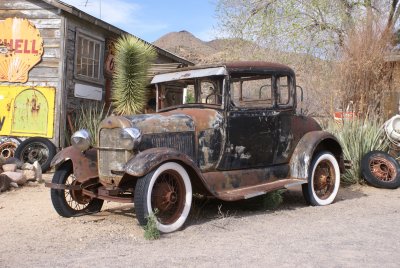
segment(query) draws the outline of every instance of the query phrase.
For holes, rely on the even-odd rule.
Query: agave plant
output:
[[[355,119],[348,121],[344,121],[343,124],[337,124],[337,122],[332,122],[328,124],[328,130],[337,137],[343,148],[344,158],[352,161],[352,167],[345,172],[342,177],[342,182],[350,184],[359,183],[363,181],[361,171],[361,158],[367,153],[373,150],[378,150],[387,151],[389,147],[389,142],[385,135],[383,127],[384,120],[377,116],[366,116],[365,118]]]
[[[115,70],[113,80],[113,95],[112,95],[114,110],[115,114],[135,114],[142,111],[146,103],[147,97],[146,90],[146,86],[148,83],[148,71],[157,54],[151,45],[147,44],[135,37],[130,35],[124,35],[116,41]]]
[[[102,105],[95,103],[97,104],[88,104],[90,105],[85,107],[81,106],[81,110],[76,116],[74,123],[74,129],[77,130],[82,129],[86,129],[90,134],[92,138],[91,142],[93,146],[96,143],[98,134],[98,127],[101,121],[110,114],[110,111],[105,109],[105,105],[103,103]]]

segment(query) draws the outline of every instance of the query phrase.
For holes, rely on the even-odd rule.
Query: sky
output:
[[[217,23],[215,16],[215,0],[117,0],[60,0],[66,3],[72,5],[81,10],[103,20],[136,36],[148,42],[153,42],[164,35],[170,32],[175,32],[183,30],[189,31],[197,37],[204,41],[209,41],[216,38],[215,30]]]

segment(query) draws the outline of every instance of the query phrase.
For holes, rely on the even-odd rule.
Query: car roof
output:
[[[263,61],[238,61],[234,62],[228,62],[224,64],[224,65],[229,73],[235,72],[258,71],[272,71],[290,73],[294,74],[294,71],[288,66],[283,64]]]
[[[291,68],[286,65],[282,64],[263,61],[236,61],[234,62],[230,62],[218,64],[206,65],[200,65],[181,68],[171,71],[156,74],[151,82],[152,84],[160,82],[170,81],[174,80],[195,77],[204,77],[208,75],[225,75],[228,73],[234,75],[234,74],[263,73],[276,73],[289,74],[294,76],[294,72]]]

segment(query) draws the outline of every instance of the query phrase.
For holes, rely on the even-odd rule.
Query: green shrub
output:
[[[156,211],[155,213],[151,213],[147,218],[147,223],[144,227],[144,238],[148,240],[155,240],[160,238],[160,232],[157,227],[157,222],[155,214],[158,212]]]
[[[352,161],[352,167],[345,172],[342,177],[342,182],[348,184],[362,183],[363,181],[361,171],[361,158],[367,153],[373,150],[380,150],[387,151],[389,146],[389,142],[385,135],[383,127],[384,122],[383,119],[377,116],[368,116],[363,119],[355,119],[343,122],[343,124],[339,124],[332,120],[328,125],[327,130],[335,135],[338,139],[342,146],[344,155],[344,159]]]
[[[275,190],[277,191],[268,192],[263,198],[262,205],[263,209],[268,210],[273,210],[279,207],[280,205],[283,201],[283,197],[282,195],[285,190]]]
[[[91,142],[92,147],[96,144],[99,124],[104,118],[110,115],[110,109],[106,110],[104,104],[97,104],[91,103],[89,104],[85,104],[81,106],[81,109],[72,114],[71,120],[71,124],[68,124],[68,127],[64,130],[65,144],[70,147],[71,143],[70,138],[73,132],[77,131],[81,129],[87,129],[92,137]]]
[[[82,105],[80,112],[76,114],[74,122],[74,126],[75,131],[82,129],[86,129],[90,133],[91,139],[91,144],[93,147],[96,143],[98,134],[98,128],[101,121],[106,117],[110,115],[110,109],[106,110],[104,104],[99,104],[90,104],[84,107]]]

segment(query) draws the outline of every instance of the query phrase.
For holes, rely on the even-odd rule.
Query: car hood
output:
[[[141,130],[142,134],[155,133],[175,132],[202,131],[208,129],[214,129],[219,128],[222,124],[222,113],[214,109],[196,108],[183,108],[154,114],[146,114],[127,116],[111,116],[103,120],[100,126],[102,128],[129,127],[136,127]]]

